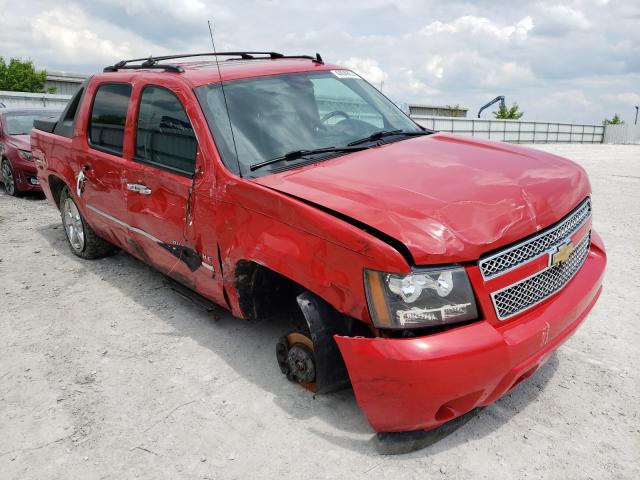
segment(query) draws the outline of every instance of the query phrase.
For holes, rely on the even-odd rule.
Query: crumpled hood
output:
[[[475,260],[483,253],[513,242],[538,231],[558,221],[590,193],[590,186],[584,169],[570,161],[544,152],[512,145],[441,134],[410,139],[347,155],[306,167],[259,178],[254,181],[263,185],[340,213],[372,227],[402,242],[410,251],[417,265]]]
[[[21,150],[31,151],[30,140],[30,135],[13,135],[9,137],[9,142],[13,144],[17,148]]]

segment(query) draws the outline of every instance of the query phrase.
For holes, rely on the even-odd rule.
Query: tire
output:
[[[66,237],[71,251],[76,255],[85,259],[94,259],[101,258],[115,254],[118,248],[98,236],[88,224],[83,217],[69,188],[65,187],[61,193],[60,200],[60,206],[61,218]]]
[[[15,177],[13,170],[10,163],[7,159],[3,159],[0,167],[2,179],[3,185],[4,183],[6,193],[11,196],[18,197],[22,195],[22,192],[18,188],[16,184]]]

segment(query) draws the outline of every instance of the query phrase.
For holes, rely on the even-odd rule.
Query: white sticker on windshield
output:
[[[336,77],[341,78],[360,78],[358,75],[353,72],[349,70],[332,70],[332,72]]]

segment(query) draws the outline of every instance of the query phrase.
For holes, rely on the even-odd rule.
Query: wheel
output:
[[[60,203],[61,219],[70,248],[73,253],[81,258],[90,259],[100,258],[114,254],[118,250],[116,247],[98,236],[86,222],[79,210],[71,192],[68,188],[64,188],[61,194]]]
[[[12,168],[8,160],[4,159],[1,166],[2,180],[4,184],[6,193],[12,196],[18,197],[22,193],[18,190]]]

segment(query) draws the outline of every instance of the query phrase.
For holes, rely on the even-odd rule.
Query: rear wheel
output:
[[[61,219],[70,248],[73,253],[81,258],[90,259],[100,258],[114,254],[118,250],[115,246],[99,237],[85,221],[73,197],[71,192],[68,188],[64,188],[61,194],[60,203]]]
[[[4,159],[0,168],[2,176],[2,180],[4,184],[6,193],[12,196],[20,196],[21,192],[18,190],[13,170],[8,160]]]

